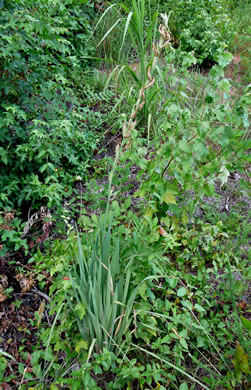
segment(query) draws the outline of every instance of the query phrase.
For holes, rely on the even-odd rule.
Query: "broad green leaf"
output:
[[[183,338],[182,338],[179,340],[181,345],[187,350],[188,350],[188,346],[186,340]]]
[[[58,386],[53,384],[50,384],[50,388],[48,389],[53,390],[58,390]]]
[[[161,199],[162,203],[163,201],[167,204],[176,204],[176,202],[175,195],[173,191],[168,190],[162,195]]]
[[[124,203],[124,207],[127,209],[131,206],[132,202],[132,200],[130,197],[126,199]]]
[[[8,162],[6,150],[5,152],[4,148],[0,147],[0,157],[1,157],[4,164],[7,165]]]
[[[185,287],[181,287],[177,292],[178,297],[182,297],[186,295],[187,293],[187,291]]]
[[[180,107],[173,103],[167,108],[168,113],[171,114],[179,113],[180,111]]]
[[[76,345],[75,349],[78,354],[82,349],[87,350],[88,348],[88,343],[84,340],[80,340]]]
[[[167,280],[169,283],[171,288],[175,288],[177,284],[178,280],[177,278],[168,278]]]
[[[168,81],[171,87],[173,87],[177,84],[178,80],[179,79],[175,76],[169,76],[167,81]]]
[[[42,173],[48,168],[48,164],[47,163],[45,164],[40,168],[40,172]]]
[[[37,159],[39,159],[48,153],[47,150],[41,150],[37,157]]]
[[[192,148],[196,156],[196,158],[201,159],[208,155],[209,152],[204,142],[200,139],[193,144]]]
[[[85,308],[82,302],[79,302],[75,307],[74,309],[75,313],[79,316],[80,320],[82,320],[85,314]]]
[[[249,333],[251,337],[251,321],[242,316],[240,316],[241,321],[245,329],[246,329]]]
[[[0,350],[0,355],[2,355],[11,359],[15,361],[16,363],[16,359],[11,355],[1,349]]]
[[[224,79],[220,81],[218,85],[220,91],[225,92],[229,92],[231,87],[231,86],[230,82],[226,79]]]
[[[218,62],[220,66],[224,67],[226,66],[231,62],[233,57],[231,53],[227,52],[220,54],[217,59],[218,59]]]
[[[239,372],[248,374],[249,373],[249,369],[248,356],[245,352],[242,346],[238,343],[237,342],[237,346],[233,361],[234,366],[237,373],[239,373]]]
[[[218,79],[221,77],[224,77],[224,70],[222,69],[223,68],[217,65],[214,65],[210,71],[209,74],[210,75],[215,78]]]
[[[52,351],[51,347],[47,348],[44,355],[43,356],[44,360],[51,362],[55,359],[54,354]]]
[[[195,304],[194,307],[196,310],[197,308],[197,311],[201,312],[205,312],[205,309],[201,306],[199,304]]]
[[[182,139],[179,143],[179,147],[182,151],[187,152],[189,151],[189,145],[186,140]]]
[[[146,283],[142,283],[138,289],[138,292],[141,297],[146,301],[148,297],[147,292],[147,287]]]
[[[167,343],[168,345],[170,343],[171,339],[170,335],[165,335],[167,336],[163,336],[165,337],[161,339],[161,344]]]
[[[227,183],[229,175],[230,175],[230,173],[225,166],[222,166],[220,170],[220,175],[219,173],[218,178],[221,182],[221,185],[225,185],[223,184]]]
[[[183,383],[179,386],[179,390],[188,390],[189,389],[186,383]]]
[[[203,337],[199,336],[197,336],[197,346],[198,348],[206,346],[205,345],[205,339]]]
[[[190,311],[193,310],[193,304],[188,300],[182,300],[181,303],[184,307],[188,308]]]
[[[217,119],[218,119],[219,122],[223,122],[225,118],[225,112],[222,110],[220,109],[218,109],[214,111]]]

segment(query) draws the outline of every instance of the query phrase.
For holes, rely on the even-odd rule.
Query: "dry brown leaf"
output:
[[[37,327],[39,327],[41,323],[42,316],[45,308],[45,300],[43,299],[39,307],[38,312],[38,316]]]
[[[163,227],[160,227],[159,230],[160,235],[163,236],[167,236],[168,235],[166,231]]]
[[[31,274],[29,277],[30,278],[25,278],[23,274],[18,274],[17,276],[16,274],[16,279],[17,279],[22,290],[22,293],[26,293],[27,292],[34,286],[35,282]]]
[[[7,288],[8,286],[8,279],[6,275],[4,274],[0,274],[0,285],[4,286],[3,287],[3,288]]]
[[[5,293],[4,288],[3,289],[2,285],[0,285],[0,303],[5,301],[8,297]]]
[[[237,304],[237,308],[238,306],[241,310],[245,310],[247,305],[246,302],[241,302]]]

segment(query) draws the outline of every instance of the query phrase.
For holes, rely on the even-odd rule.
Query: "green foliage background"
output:
[[[247,318],[246,301],[250,271],[247,266],[246,242],[249,232],[246,205],[250,140],[248,113],[250,102],[250,84],[235,91],[231,81],[224,72],[234,57],[224,49],[234,43],[235,30],[244,31],[231,16],[236,4],[234,0],[159,0],[131,0],[121,4],[86,0],[30,0],[6,1],[0,0],[0,169],[1,192],[0,197],[0,261],[8,265],[16,250],[23,258],[24,266],[14,260],[15,275],[21,272],[24,279],[33,282],[27,295],[40,294],[41,304],[29,322],[38,345],[27,345],[25,337],[31,329],[18,329],[24,336],[18,346],[18,365],[8,351],[10,344],[5,334],[0,337],[0,383],[17,385],[19,390],[26,389],[28,384],[39,389],[100,389],[100,383],[110,389],[179,389],[212,388],[241,389],[250,387],[250,370],[248,360],[250,322]],[[23,294],[6,285],[5,274],[0,271],[0,302],[25,311]],[[19,214],[27,220],[28,206],[32,211],[41,210],[29,219],[27,236]],[[223,213],[212,204],[228,192]],[[106,149],[111,143],[112,157],[99,153],[101,137]],[[229,179],[236,174],[241,180],[235,180],[236,188],[229,188]],[[214,64],[206,75],[199,72],[203,65]],[[158,18],[158,11],[169,13],[169,32],[165,15]],[[159,35],[158,24],[163,23],[165,34]],[[97,4],[101,4],[102,12],[96,16]],[[48,212],[41,213],[42,205],[48,205]],[[32,249],[37,242],[42,242],[40,249]],[[245,202],[239,211],[238,198]]]
[[[94,129],[96,125],[95,116],[86,106],[78,88],[78,82],[83,76],[83,71],[89,64],[82,58],[93,53],[92,43],[88,39],[91,29],[90,20],[93,16],[93,5],[84,1],[25,1],[20,0],[15,2],[7,1],[1,3],[0,26],[0,71],[1,77],[0,130],[1,134],[0,143],[1,169],[0,177],[2,188],[0,201],[2,206],[21,205],[23,201],[32,200],[39,203],[43,197],[51,204],[59,198],[59,194],[63,189],[63,182],[67,176],[67,172],[73,168],[75,174],[83,173],[88,165],[88,161],[95,145]]]

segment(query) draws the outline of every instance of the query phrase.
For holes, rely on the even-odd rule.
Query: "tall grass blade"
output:
[[[11,355],[10,354],[6,352],[1,349],[0,348],[0,353],[1,355],[6,357],[15,361],[15,363],[17,363],[16,359]]]
[[[113,4],[109,6],[104,12],[98,21],[98,22],[94,28],[92,33],[91,36],[93,35],[99,25],[105,17],[108,12],[114,7],[116,7],[117,4]]]
[[[101,44],[111,32],[121,20],[121,18],[119,18],[111,27],[105,34],[101,40],[96,47],[99,47]]]
[[[132,16],[133,16],[133,12],[131,11],[128,15],[124,30],[121,46],[119,52],[119,60],[120,58],[120,54],[122,49],[124,45],[125,40],[127,33],[131,20]]]

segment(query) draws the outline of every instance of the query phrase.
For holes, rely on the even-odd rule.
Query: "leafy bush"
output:
[[[159,131],[150,144],[152,151],[149,155],[147,148],[143,147],[144,143],[139,137],[139,131],[135,129],[132,132],[131,148],[123,156],[123,160],[138,164],[141,169],[138,175],[141,179],[141,187],[137,194],[145,200],[149,200],[146,217],[158,212],[160,217],[164,217],[168,213],[182,216],[186,211],[193,212],[199,199],[203,199],[204,195],[211,196],[214,192],[216,183],[225,184],[231,171],[236,169],[245,172],[248,164],[248,145],[245,140],[248,133],[248,123],[247,114],[249,95],[248,89],[235,108],[229,94],[231,84],[224,76],[223,68],[233,57],[228,53],[219,54],[218,59],[220,64],[212,68],[206,84],[197,91],[197,87],[194,83],[192,73],[186,70],[195,60],[192,56],[187,55],[184,60],[180,71],[172,65],[175,54],[171,50],[167,56],[167,60],[170,64],[167,80],[167,86],[161,90],[166,99],[161,108],[161,114],[157,121],[156,127]]]
[[[20,237],[21,231],[21,220],[16,216],[14,211],[9,210],[5,210],[5,212],[0,212],[0,256],[5,256],[7,252],[14,249],[16,251],[21,248],[25,248],[26,251],[28,248],[26,241]]]
[[[129,97],[132,110],[128,121],[129,139],[124,141],[124,153],[115,159],[114,167],[121,160],[112,186],[113,170],[108,181],[103,179],[101,192],[96,177],[86,185],[85,195],[76,188],[66,192],[73,194],[70,203],[80,198],[82,211],[78,221],[79,235],[71,232],[66,239],[54,241],[46,255],[39,252],[30,259],[29,272],[37,272],[37,282],[34,293],[41,296],[41,303],[34,317],[29,319],[33,329],[39,328],[40,336],[38,345],[29,346],[24,336],[14,358],[0,348],[0,380],[4,386],[22,389],[32,386],[39,388],[108,389],[141,388],[170,389],[250,388],[248,356],[250,326],[246,304],[250,274],[247,263],[245,240],[248,235],[248,222],[236,215],[216,216],[213,208],[205,216],[204,196],[213,194],[216,186],[223,190],[232,171],[238,170],[248,176],[248,156],[250,85],[238,100],[234,102],[230,82],[224,76],[224,68],[232,59],[231,55],[221,50],[217,51],[217,63],[206,77],[190,70],[196,59],[191,53],[182,56],[182,65],[176,66],[177,53],[169,47],[165,59],[156,54],[164,41],[155,42],[155,24],[144,23],[144,1],[133,0],[133,8],[123,20],[125,26],[121,37],[133,41],[133,49],[140,59],[139,69],[124,68],[127,72],[119,71],[118,86],[124,90],[115,106],[122,106],[124,96]],[[3,175],[6,190],[15,202],[32,199],[36,207],[42,197],[49,199],[50,206],[60,199],[67,183],[75,180],[76,173],[82,176],[95,143],[94,129],[101,125],[104,115],[95,111],[105,102],[102,112],[115,110],[110,103],[111,94],[108,89],[104,92],[81,86],[82,68],[85,64],[78,54],[82,49],[70,34],[64,42],[65,34],[57,32],[50,50],[42,51],[41,86],[33,76],[39,64],[32,50],[27,53],[33,67],[30,75],[12,72],[9,84],[14,91],[9,94],[4,90],[1,111],[5,121],[5,135],[8,145],[1,144],[0,154],[5,168]],[[10,248],[26,245],[17,235],[22,226],[17,213],[6,209],[0,215],[1,235]],[[25,24],[19,33],[24,35],[30,22],[23,3],[11,6],[8,1],[8,10],[17,17],[24,11]],[[134,189],[137,178],[141,180],[139,193],[142,201],[130,198],[129,185]],[[41,0],[40,5],[59,6],[60,11],[67,5],[56,1]],[[13,39],[19,26],[13,21],[13,27],[4,39]],[[121,132],[126,114],[124,109],[116,125]],[[15,62],[17,52],[27,66],[25,54],[14,49],[11,57]],[[23,46],[28,47],[39,34],[32,30],[31,37]],[[105,214],[98,218],[105,206],[106,186],[108,186],[108,204]],[[72,68],[66,50],[76,53]],[[72,208],[68,207],[62,219],[72,218]],[[18,293],[19,301],[13,302],[16,313],[23,297]],[[0,275],[0,286],[5,294],[4,275]],[[14,174],[8,182],[7,171],[14,167]],[[63,41],[64,53],[54,47]],[[7,56],[2,64],[12,66]],[[6,193],[3,202],[12,204]],[[98,195],[90,201],[90,195],[96,191]],[[23,100],[14,94],[21,90]],[[109,47],[115,56],[118,48]],[[165,35],[169,43],[169,35],[166,25]],[[101,159],[102,172],[107,168]],[[95,212],[89,206],[93,200]],[[78,0],[66,4],[80,4]],[[0,344],[6,341],[4,333]],[[12,122],[9,128],[6,117]],[[28,332],[21,325],[21,332]],[[137,210],[139,202],[143,210]],[[24,296],[31,297],[32,291]]]
[[[144,5],[144,9],[145,27],[152,21],[153,16],[156,12],[161,13],[167,13],[169,16],[169,25],[172,35],[172,45],[178,47],[183,57],[186,53],[193,51],[199,65],[206,60],[211,62],[215,62],[215,56],[218,49],[225,49],[233,40],[236,34],[236,24],[232,16],[231,11],[232,5],[227,0],[192,0],[188,1],[184,0],[151,0],[147,1],[143,1]],[[135,5],[139,6],[142,1],[126,1],[120,6],[128,10],[135,7]],[[147,34],[143,37],[147,40]]]
[[[103,249],[110,249],[106,252],[98,245],[98,258],[91,258],[95,251],[94,247],[90,241],[90,221],[82,228],[87,232],[79,236],[79,243],[73,233],[66,241],[57,240],[52,249],[53,256],[48,253],[46,257],[39,255],[41,263],[40,270],[49,268],[53,282],[51,289],[51,314],[59,315],[54,327],[50,328],[45,322],[42,326],[47,328],[42,333],[41,340],[45,346],[48,356],[40,349],[33,354],[33,374],[38,373],[33,383],[38,383],[42,371],[47,372],[47,379],[42,383],[70,384],[75,380],[79,388],[91,386],[98,389],[100,374],[109,388],[118,389],[125,385],[138,383],[142,386],[157,386],[158,382],[164,386],[172,380],[171,388],[175,388],[184,382],[193,386],[193,382],[197,382],[203,388],[211,388],[235,381],[245,383],[245,371],[237,365],[241,358],[235,351],[235,341],[237,336],[241,342],[245,359],[250,343],[244,329],[238,330],[239,312],[236,319],[232,310],[237,310],[236,302],[241,302],[248,287],[246,281],[248,274],[245,261],[239,264],[239,272],[243,275],[243,279],[235,282],[231,280],[225,268],[229,258],[225,252],[228,236],[222,223],[216,225],[195,221],[189,223],[164,225],[143,223],[142,217],[130,216],[124,226],[109,214],[107,221],[111,222],[111,231],[103,242]],[[138,285],[137,298],[133,305],[133,321],[128,329],[125,348],[122,337],[117,347],[113,345],[112,333],[107,334],[108,315],[120,307],[118,300],[112,303],[115,296],[110,297],[112,285],[115,291],[116,281],[126,278],[124,270],[129,256],[134,259],[130,283],[131,292]],[[122,267],[116,277],[106,278],[111,273],[115,258]],[[100,338],[90,336],[89,332],[95,320]],[[118,234],[122,243],[118,260],[116,245]],[[74,311],[69,311],[64,303],[66,294]],[[235,355],[237,371],[232,370],[231,355]],[[77,329],[73,313],[78,317],[80,333]],[[98,340],[104,341],[106,335],[107,343],[98,348]],[[88,291],[84,288],[86,285],[85,276],[90,282]],[[98,239],[102,238],[96,229],[97,223],[93,223]],[[104,283],[96,283],[103,273]],[[68,355],[62,364],[62,351]],[[113,324],[109,324],[108,328],[113,331]],[[155,274],[154,278],[146,278],[151,274]],[[108,263],[107,270],[102,259]],[[203,371],[203,376],[198,372],[198,368]],[[106,246],[111,239],[111,247]],[[98,307],[94,311],[95,301]],[[70,364],[67,358],[75,362]],[[188,371],[186,363],[190,362]],[[86,262],[89,255],[90,263]]]
[[[88,105],[86,97],[81,99],[78,82],[81,78],[82,69],[88,65],[81,57],[94,51],[87,39],[90,32],[90,14],[93,10],[86,1],[81,2],[70,0],[66,2],[46,0],[36,2],[19,0],[14,3],[7,0],[1,8],[0,25],[1,44],[0,49],[0,72],[2,80],[0,91],[2,99],[0,104],[1,132],[0,148],[2,193],[0,203],[2,207],[33,200],[33,208],[44,198],[43,202],[56,203],[64,189],[69,170],[74,169],[74,174],[83,174],[87,168],[89,159],[95,146],[94,129],[100,121],[99,116],[85,106]]]
[[[223,49],[227,47],[230,41],[232,41],[234,36],[234,25],[230,15],[229,9],[224,0],[215,0],[211,1],[203,0],[192,0],[190,1],[178,0],[174,2],[168,0],[165,2],[166,12],[171,11],[170,15],[169,24],[172,33],[177,41],[178,41],[179,49],[184,52],[189,52],[193,51],[198,63],[201,64],[204,60],[215,61],[215,56],[219,48]]]

